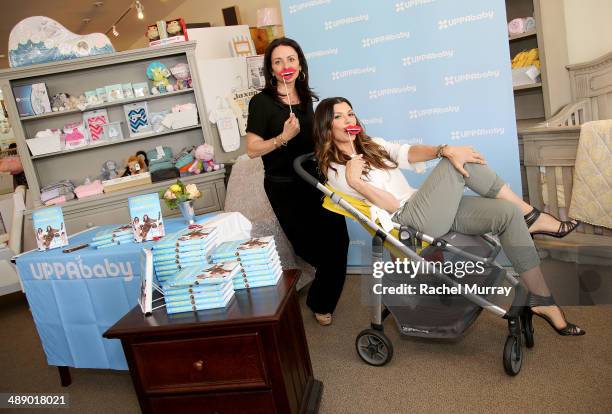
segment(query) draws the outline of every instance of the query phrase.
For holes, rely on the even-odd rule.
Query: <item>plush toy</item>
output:
[[[168,79],[171,75],[171,74],[167,67],[162,63],[158,61],[153,61],[155,62],[150,63],[146,71],[147,77],[153,81],[153,86],[152,93],[155,94],[169,92],[174,90]]]
[[[159,31],[157,25],[149,25],[148,28],[146,35],[150,42],[151,41],[155,41],[160,39]]]
[[[185,63],[179,63],[170,68],[170,71],[177,80],[177,84],[176,82],[177,89],[186,89],[192,87],[192,80],[188,65]]]
[[[224,166],[223,164],[216,164],[213,159],[214,155],[214,150],[212,146],[208,144],[203,144],[194,149],[194,156],[195,160],[191,166],[188,171],[194,174],[199,174],[202,172],[209,172],[218,170]]]
[[[111,160],[106,160],[108,161],[105,161],[102,167],[101,174],[101,179],[104,180],[108,180],[116,178],[118,175],[117,167],[117,163],[115,161]]]
[[[51,107],[53,112],[63,111],[71,109],[70,95],[66,93],[56,93],[51,99]]]
[[[138,151],[136,154],[129,157],[126,163],[126,168],[122,176],[124,177],[130,175],[134,175],[146,172],[148,169],[148,161],[146,155],[146,153],[142,151]]]

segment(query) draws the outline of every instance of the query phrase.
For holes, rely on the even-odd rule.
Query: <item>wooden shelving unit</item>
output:
[[[176,155],[185,147],[192,147],[211,140],[211,131],[208,121],[184,128],[134,136],[129,135],[123,105],[145,101],[150,114],[169,110],[176,104],[195,103],[200,118],[205,119],[207,113],[200,87],[195,55],[195,42],[184,42],[160,47],[140,49],[0,71],[0,86],[6,101],[10,119],[14,119],[13,125],[17,146],[27,180],[32,204],[25,214],[25,225],[24,250],[32,247],[34,238],[31,228],[31,214],[34,209],[41,207],[40,188],[67,178],[78,185],[87,177],[94,179],[100,174],[102,164],[107,160],[114,160],[121,167],[128,157],[140,150],[146,151],[161,146],[169,146]],[[110,123],[121,121],[124,139],[117,140],[33,156],[28,148],[27,139],[35,136],[36,132],[46,129],[60,128],[69,123],[82,121],[84,111],[76,110],[54,112],[20,118],[12,90],[15,86],[44,82],[50,95],[61,92],[76,96],[95,88],[118,83],[147,82],[146,69],[152,61],[160,61],[169,67],[179,63],[188,63],[191,72],[193,88],[88,106],[85,110],[106,109]],[[132,195],[159,192],[173,180],[167,180],[115,192],[102,194],[79,200],[72,200],[61,204],[68,232],[73,234],[89,227],[105,224],[128,222],[127,198]],[[185,177],[183,181],[196,184],[204,196],[194,204],[198,214],[222,209],[225,197],[224,176],[226,172],[222,171]],[[178,215],[177,211],[170,211],[163,207],[164,216]]]

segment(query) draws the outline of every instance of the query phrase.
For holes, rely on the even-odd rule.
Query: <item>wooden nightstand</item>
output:
[[[299,305],[295,289],[299,274],[299,270],[288,270],[276,286],[236,291],[236,295],[226,308],[169,315],[162,309],[153,312],[151,316],[145,317],[137,306],[104,333],[104,337],[121,339],[136,392],[143,412],[159,413],[166,412],[197,413],[317,413],[323,385],[314,378]]]

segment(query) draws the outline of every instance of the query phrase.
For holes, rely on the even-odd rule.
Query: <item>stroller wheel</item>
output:
[[[523,356],[522,351],[522,347],[520,337],[513,336],[509,335],[505,343],[503,354],[503,362],[505,371],[508,375],[513,376],[517,375],[520,371],[522,364]]]
[[[357,336],[355,344],[357,352],[363,361],[374,366],[381,366],[386,364],[392,359],[393,353],[393,347],[391,342],[383,332],[372,329],[366,329]]]
[[[522,315],[521,318],[522,326],[525,340],[525,344],[527,348],[532,348],[534,345],[534,331],[532,319],[526,315]]]

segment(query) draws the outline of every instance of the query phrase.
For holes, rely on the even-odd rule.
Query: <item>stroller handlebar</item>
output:
[[[299,176],[313,186],[316,187],[320,184],[318,180],[314,177],[305,171],[302,165],[305,162],[311,160],[315,160],[314,153],[308,153],[297,157],[294,161],[293,164],[294,169]]]

